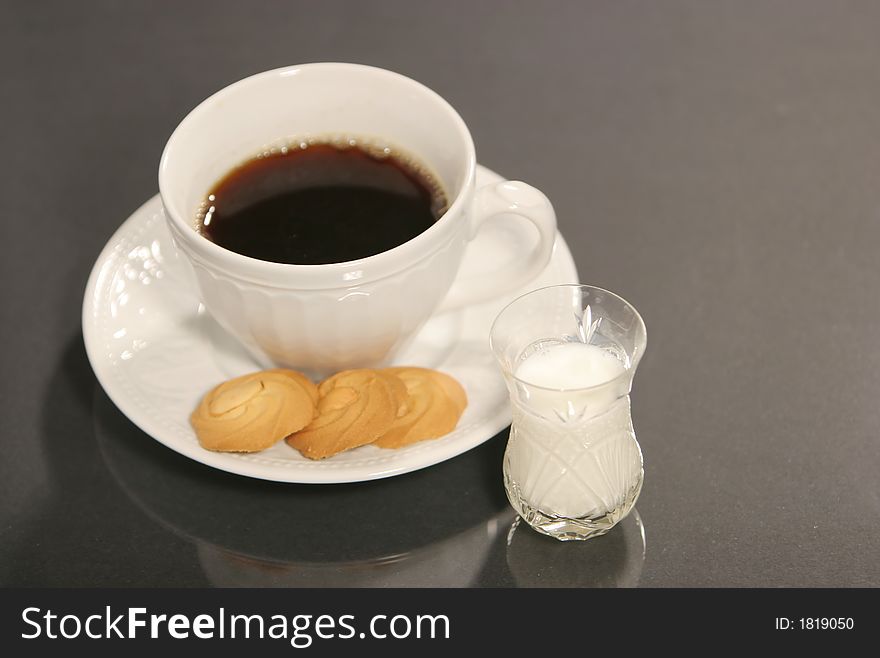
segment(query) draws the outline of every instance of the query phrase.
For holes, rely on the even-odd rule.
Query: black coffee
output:
[[[329,143],[317,143],[301,148],[299,144],[244,163],[221,179],[210,192],[199,221],[201,233],[215,243],[232,251],[261,260],[293,264],[322,264],[349,261],[380,253],[407,242],[431,226],[445,209],[446,200],[439,185],[420,165],[382,150],[348,146],[341,148]]]

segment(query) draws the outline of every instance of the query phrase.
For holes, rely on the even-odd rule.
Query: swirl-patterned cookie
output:
[[[286,442],[310,459],[322,459],[346,450],[370,443],[385,433],[399,415],[405,412],[406,389],[402,381],[381,371],[365,369],[343,371],[323,381],[318,387],[320,398],[317,404],[318,415],[308,426],[288,437]]]
[[[210,450],[230,452],[254,452],[266,449],[283,438],[309,424],[315,416],[318,397],[317,387],[304,375],[293,370],[275,369],[248,374],[222,383],[207,394],[189,418],[202,447]]]
[[[392,424],[386,432],[373,443],[377,446],[384,448],[399,448],[422,440],[438,438],[447,434],[455,428],[467,404],[466,392],[455,379],[439,371],[415,367],[386,368],[383,372],[396,376],[405,384],[408,395],[404,411]]]

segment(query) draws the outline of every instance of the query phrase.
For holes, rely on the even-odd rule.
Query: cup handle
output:
[[[524,263],[521,259],[512,260],[495,273],[456,279],[450,291],[439,305],[438,312],[454,310],[464,306],[489,300],[504,292],[515,289],[537,276],[546,266],[552,255],[557,230],[555,212],[548,198],[537,189],[521,181],[503,181],[486,185],[478,189],[475,194],[468,236],[468,241],[473,239],[486,220],[495,216],[513,214],[529,220],[538,230],[540,240]]]

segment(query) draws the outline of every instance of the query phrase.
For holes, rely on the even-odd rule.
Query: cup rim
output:
[[[300,280],[304,275],[312,278],[310,287],[331,287],[343,284],[350,286],[362,280],[374,280],[394,273],[431,254],[443,245],[431,243],[444,234],[453,218],[461,214],[467,200],[466,192],[475,180],[476,160],[473,139],[463,119],[448,101],[427,86],[411,78],[387,69],[362,64],[339,62],[314,62],[280,67],[251,75],[225,86],[196,105],[177,125],[165,144],[159,163],[158,181],[165,214],[175,232],[187,245],[196,259],[203,263],[222,267],[228,272],[234,268],[236,277],[282,286],[287,278]],[[446,111],[465,145],[463,183],[442,215],[428,228],[409,240],[391,249],[359,259],[325,264],[294,264],[265,261],[238,253],[220,246],[200,234],[172,198],[169,163],[174,154],[174,146],[180,135],[212,107],[249,86],[268,78],[291,77],[303,71],[318,71],[323,70],[347,70],[365,74],[396,79],[432,99]],[[318,279],[325,281],[326,285],[318,285]]]
[[[545,286],[529,291],[513,299],[500,310],[493,321],[489,333],[489,343],[491,352],[498,358],[498,351],[495,344],[495,332],[496,326],[502,315],[512,306],[524,298],[536,293],[552,289],[563,288],[584,288],[607,295],[617,299],[631,309],[641,329],[644,340],[640,351],[634,354],[631,359],[630,366],[611,379],[591,386],[572,388],[562,388],[543,386],[518,377],[513,371],[501,364],[501,368],[504,374],[516,382],[528,387],[545,391],[560,393],[569,393],[593,391],[612,386],[632,376],[646,350],[647,344],[647,330],[643,319],[636,307],[621,296],[609,290],[588,284],[574,283]]]

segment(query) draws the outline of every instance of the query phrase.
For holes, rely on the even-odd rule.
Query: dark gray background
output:
[[[470,528],[486,526],[495,538],[469,582],[476,585],[640,584],[644,586],[880,586],[880,446],[880,305],[880,5],[872,2],[321,2],[23,2],[7,5],[0,26],[3,151],[0,169],[2,324],[2,455],[0,463],[0,583],[12,585],[388,584],[364,575],[397,555],[399,584],[444,581],[443,560],[460,560]],[[323,60],[352,61],[387,67],[420,80],[447,98],[469,123],[482,164],[540,187],[552,199],[584,282],[610,288],[637,305],[648,325],[649,348],[635,381],[633,416],[645,457],[646,481],[638,506],[648,536],[644,565],[620,533],[577,548],[534,539],[519,529],[509,547],[505,538],[510,521],[500,482],[503,436],[441,466],[384,482],[329,488],[277,485],[226,475],[188,461],[143,435],[113,408],[97,385],[84,355],[79,316],[86,277],[100,249],[121,222],[157,190],[156,167],[165,140],[185,113],[212,92],[244,76],[282,65]]]

